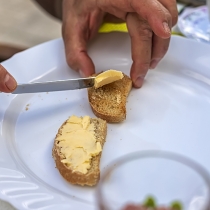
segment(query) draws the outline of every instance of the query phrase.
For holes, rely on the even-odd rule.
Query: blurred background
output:
[[[32,0],[0,0],[0,32],[1,30],[0,37],[0,62],[8,58],[15,53],[19,51],[33,46],[46,41],[57,38],[61,36],[61,22],[51,16],[47,13]]]

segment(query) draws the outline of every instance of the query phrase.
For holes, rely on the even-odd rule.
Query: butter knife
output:
[[[22,84],[18,84],[16,89],[11,93],[14,94],[33,93],[43,92],[62,91],[69,90],[73,90],[87,88],[94,86],[95,77],[90,77],[86,78],[80,78],[76,79],[60,80],[55,81],[39,82],[28,83]]]

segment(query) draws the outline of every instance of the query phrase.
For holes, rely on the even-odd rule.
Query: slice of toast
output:
[[[82,186],[86,185],[91,186],[96,185],[99,180],[100,176],[100,160],[102,151],[98,154],[93,156],[91,159],[90,163],[90,167],[85,174],[79,171],[76,171],[70,166],[64,162],[65,156],[61,151],[62,146],[60,145],[62,141],[57,139],[62,135],[62,129],[68,122],[68,120],[63,123],[63,124],[59,129],[55,139],[53,148],[52,153],[54,159],[56,164],[56,166],[62,176],[69,182],[73,184],[77,184]],[[107,126],[106,121],[96,118],[95,119],[91,118],[90,119],[90,123],[94,125],[94,135],[97,143],[98,142],[99,142],[101,146],[101,151],[104,145],[107,132]]]
[[[89,102],[94,114],[98,117],[107,121],[108,122],[120,122],[126,119],[126,101],[132,87],[132,82],[130,78],[127,75],[123,74],[124,76],[123,78],[112,83],[108,84],[96,89],[95,87],[88,88],[88,94]]]

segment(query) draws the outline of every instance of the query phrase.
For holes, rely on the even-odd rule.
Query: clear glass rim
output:
[[[99,182],[96,188],[96,200],[98,207],[101,206],[105,207],[104,206],[104,202],[102,194],[102,190],[103,182],[106,178],[111,172],[114,168],[117,168],[124,164],[134,160],[140,159],[153,158],[165,159],[174,161],[180,163],[187,166],[199,174],[207,185],[209,190],[209,196],[207,204],[208,206],[208,210],[210,210],[210,174],[205,168],[195,161],[188,157],[184,155],[177,153],[166,151],[148,150],[144,150],[142,151],[138,151],[127,154],[122,156],[111,162],[109,166],[107,168],[102,174]]]

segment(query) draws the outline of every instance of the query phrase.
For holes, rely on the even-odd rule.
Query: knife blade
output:
[[[90,77],[86,78],[71,79],[65,80],[50,81],[42,82],[37,82],[21,84],[18,84],[16,89],[11,93],[13,94],[34,93],[43,92],[63,91],[68,90],[73,90],[87,88],[94,86],[95,78],[96,77]]]

